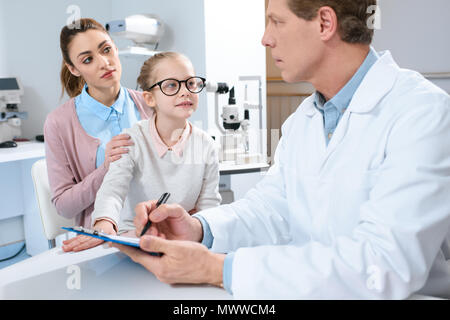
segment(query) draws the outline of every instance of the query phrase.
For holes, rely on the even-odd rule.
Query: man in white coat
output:
[[[154,222],[148,234],[140,239],[141,250],[122,246],[118,247],[166,283],[208,283],[223,286],[238,299],[404,299],[415,293],[444,297],[450,297],[450,222],[450,97],[416,72],[399,68],[389,52],[377,53],[370,45],[373,34],[369,21],[375,0],[269,0],[267,13],[268,22],[262,43],[270,49],[285,82],[309,81],[318,90],[303,102],[284,124],[274,163],[263,180],[242,199],[230,204],[203,211],[191,216],[177,204],[164,205],[156,209],[155,201],[138,204],[135,223],[138,234],[149,219]],[[163,252],[163,257],[154,257],[143,251]]]

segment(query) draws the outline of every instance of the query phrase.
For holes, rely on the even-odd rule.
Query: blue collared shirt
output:
[[[327,145],[342,116],[342,115],[348,107],[356,91],[361,84],[364,78],[370,69],[375,63],[378,60],[379,56],[375,50],[371,47],[369,53],[361,66],[351,79],[338,93],[338,94],[328,101],[325,101],[323,95],[316,91],[315,100],[315,107],[323,114],[324,118],[325,136]],[[232,265],[235,252],[227,253],[224,263],[223,270],[223,284],[225,289],[232,295],[231,285],[232,281]],[[208,223],[201,215],[193,215],[201,222],[204,236],[203,237],[202,244],[211,249],[214,239]]]
[[[327,145],[332,137],[341,118],[348,107],[352,99],[354,94],[362,82],[367,73],[374,64],[378,60],[379,56],[375,50],[371,47],[367,56],[363,63],[347,84],[330,100],[326,101],[324,97],[320,92],[316,91],[314,103],[315,107],[322,113],[324,120],[324,132]]]
[[[232,293],[231,287],[232,277],[232,264],[234,256],[234,252],[232,252],[227,254],[225,259],[223,269],[223,279],[222,279],[224,287],[231,295]],[[196,218],[201,222],[203,230],[203,235],[202,244],[206,246],[207,248],[211,248],[214,240],[213,236],[208,223],[202,216],[198,215],[192,216]]]
[[[96,163],[97,168],[101,166],[105,160],[105,154],[106,144],[115,136],[121,133],[123,129],[129,128],[141,119],[139,112],[129,93],[125,88],[121,87],[119,95],[117,99],[111,107],[107,107],[90,96],[87,91],[88,87],[85,85],[81,94],[75,98],[75,106],[77,115],[84,130],[91,136],[100,140],[101,143],[97,150]]]

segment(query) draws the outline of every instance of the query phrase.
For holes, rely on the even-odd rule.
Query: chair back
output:
[[[48,180],[46,159],[41,159],[34,163],[31,170],[32,180],[33,178],[34,187],[44,231],[46,238],[54,244],[54,241],[57,236],[66,232],[61,227],[72,227],[75,223],[74,219],[67,219],[59,215],[55,207],[51,201],[51,193]]]

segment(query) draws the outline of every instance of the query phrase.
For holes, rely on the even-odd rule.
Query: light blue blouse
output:
[[[99,102],[89,95],[87,85],[85,85],[81,94],[75,98],[75,106],[77,115],[84,130],[91,136],[100,140],[101,143],[97,150],[96,163],[97,168],[103,164],[105,160],[105,154],[106,144],[115,136],[121,133],[123,129],[129,128],[141,119],[139,112],[136,105],[132,99],[129,93],[125,88],[121,87],[118,98],[112,106],[108,107]]]

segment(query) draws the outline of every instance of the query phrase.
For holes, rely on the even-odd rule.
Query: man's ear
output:
[[[73,76],[74,75],[76,77],[80,77],[81,75],[79,71],[72,65],[67,64],[69,63],[64,63],[66,64],[66,66]]]
[[[143,94],[144,99],[147,105],[151,107],[156,107],[156,102],[154,96],[152,92],[144,91]]]
[[[320,25],[320,29],[321,37],[323,41],[327,41],[333,38],[337,34],[338,30],[338,21],[337,16],[334,10],[331,7],[325,6],[319,9],[317,17],[318,17]]]

